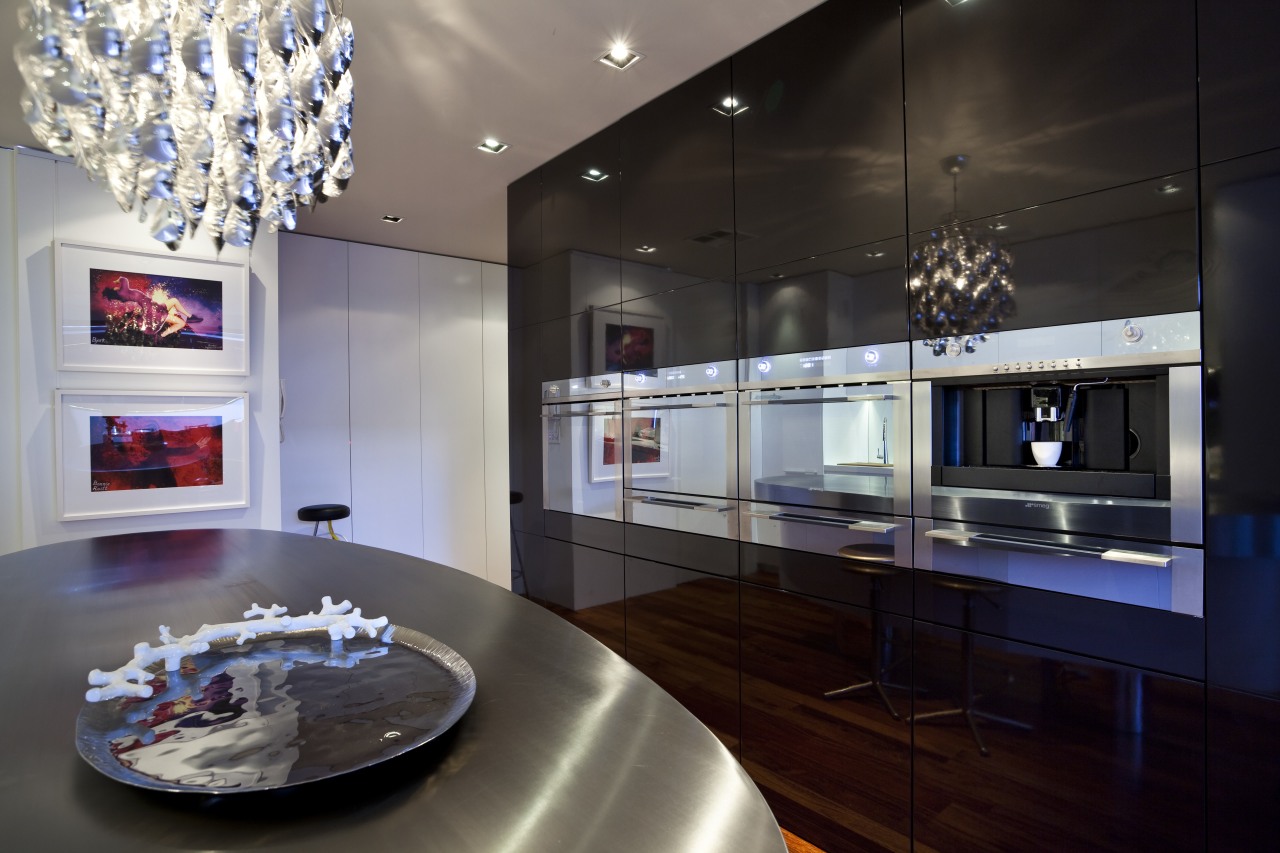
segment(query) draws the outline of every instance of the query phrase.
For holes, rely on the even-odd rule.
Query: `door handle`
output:
[[[1095,546],[1072,545],[1055,542],[958,530],[936,529],[924,532],[926,537],[965,546],[1007,551],[1081,557],[1157,567],[1167,567],[1172,563],[1173,557],[1156,554]]]
[[[743,511],[742,515],[746,517],[840,528],[841,529],[860,530],[877,533],[885,533],[897,529],[898,525],[887,523],[858,520],[854,520],[824,516],[812,516],[783,512],[771,513],[751,511]]]
[[[680,509],[689,509],[701,511],[722,513],[730,511],[733,507],[677,499],[646,496],[627,496],[622,499],[627,502],[648,504]]]

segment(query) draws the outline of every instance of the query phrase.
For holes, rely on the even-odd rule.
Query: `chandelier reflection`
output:
[[[953,210],[951,224],[930,233],[929,239],[913,248],[909,261],[909,298],[912,321],[925,335],[924,344],[937,356],[970,353],[1016,311],[1011,273],[1014,257],[993,239],[978,236],[970,226],[958,224],[959,213]],[[956,177],[968,161],[963,154],[943,160],[943,169],[953,177],[953,205],[956,197]]]
[[[174,249],[203,222],[217,245],[250,246],[260,227],[294,229],[298,209],[342,194],[352,174],[353,30],[339,0],[334,9],[324,0],[31,0],[19,13],[20,35],[13,54],[27,86],[21,100],[25,119],[40,144],[55,154],[72,157],[95,180],[104,181],[123,210],[136,211],[154,238]]]

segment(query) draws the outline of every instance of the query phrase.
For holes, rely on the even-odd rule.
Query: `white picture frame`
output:
[[[249,506],[248,392],[199,392],[59,390],[55,392],[55,472],[59,521],[240,508]]]
[[[243,376],[249,374],[249,272],[247,264],[142,252],[79,241],[55,240],[55,340],[58,370]]]
[[[589,417],[590,426],[588,440],[589,481],[593,483],[619,480],[623,475],[623,458],[628,449],[632,454],[631,479],[670,477],[671,469],[671,450],[667,443],[667,436],[662,430],[662,414],[654,411],[647,416],[642,412]],[[634,434],[625,438],[620,432],[625,418]],[[652,461],[637,461],[637,455],[656,456]],[[635,434],[646,428],[649,434],[642,438]]]

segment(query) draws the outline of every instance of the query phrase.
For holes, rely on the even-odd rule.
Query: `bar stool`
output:
[[[988,595],[1002,591],[1003,587],[975,580],[946,577],[939,577],[932,580],[933,585],[960,592],[963,598],[963,613],[960,643],[961,675],[960,696],[956,707],[913,715],[909,722],[917,722],[954,716],[959,716],[965,721],[982,756],[987,757],[990,753],[978,728],[977,721],[984,720],[1005,725],[1025,731],[1031,730],[1031,725],[978,709],[977,704],[982,696],[976,692],[974,635],[972,631],[972,621],[974,598],[979,595],[992,601]],[[1013,681],[1012,673],[1005,673],[1005,687]]]
[[[298,519],[305,522],[314,522],[313,536],[318,535],[319,524],[323,521],[327,523],[328,533],[331,539],[339,540],[341,537],[334,531],[332,521],[346,518],[350,516],[350,509],[347,505],[335,504],[318,504],[300,508],[297,512]]]
[[[886,658],[891,656],[891,638],[886,637],[879,600],[882,588],[882,579],[894,573],[895,569],[875,563],[891,563],[894,558],[892,545],[861,544],[843,547],[838,551],[839,555],[851,560],[876,562],[850,562],[846,567],[848,571],[868,576],[870,581],[869,605],[871,612],[871,671],[866,680],[823,693],[824,698],[831,699],[843,698],[865,690],[874,691],[887,712],[895,720],[901,720],[902,716],[897,712],[886,691],[885,687],[904,687],[883,681],[884,675],[904,661],[900,660],[886,664]]]

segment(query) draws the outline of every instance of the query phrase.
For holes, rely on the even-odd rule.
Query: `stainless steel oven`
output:
[[[748,378],[739,399],[739,478],[743,500],[875,514],[881,516],[910,516],[910,389],[906,343],[756,358],[744,361],[740,369]]]
[[[973,352],[927,365],[913,374],[913,498],[916,567],[1200,616],[1203,590],[1203,470],[1199,317],[1195,312],[993,334]]]
[[[548,510],[615,521],[622,521],[622,450],[620,441],[613,447],[608,439],[621,433],[622,407],[620,373],[543,383],[542,423],[543,507]]]
[[[629,523],[732,539],[737,539],[737,413],[734,362],[714,362],[626,373],[623,377],[624,396],[618,430],[622,449],[623,517]]]

